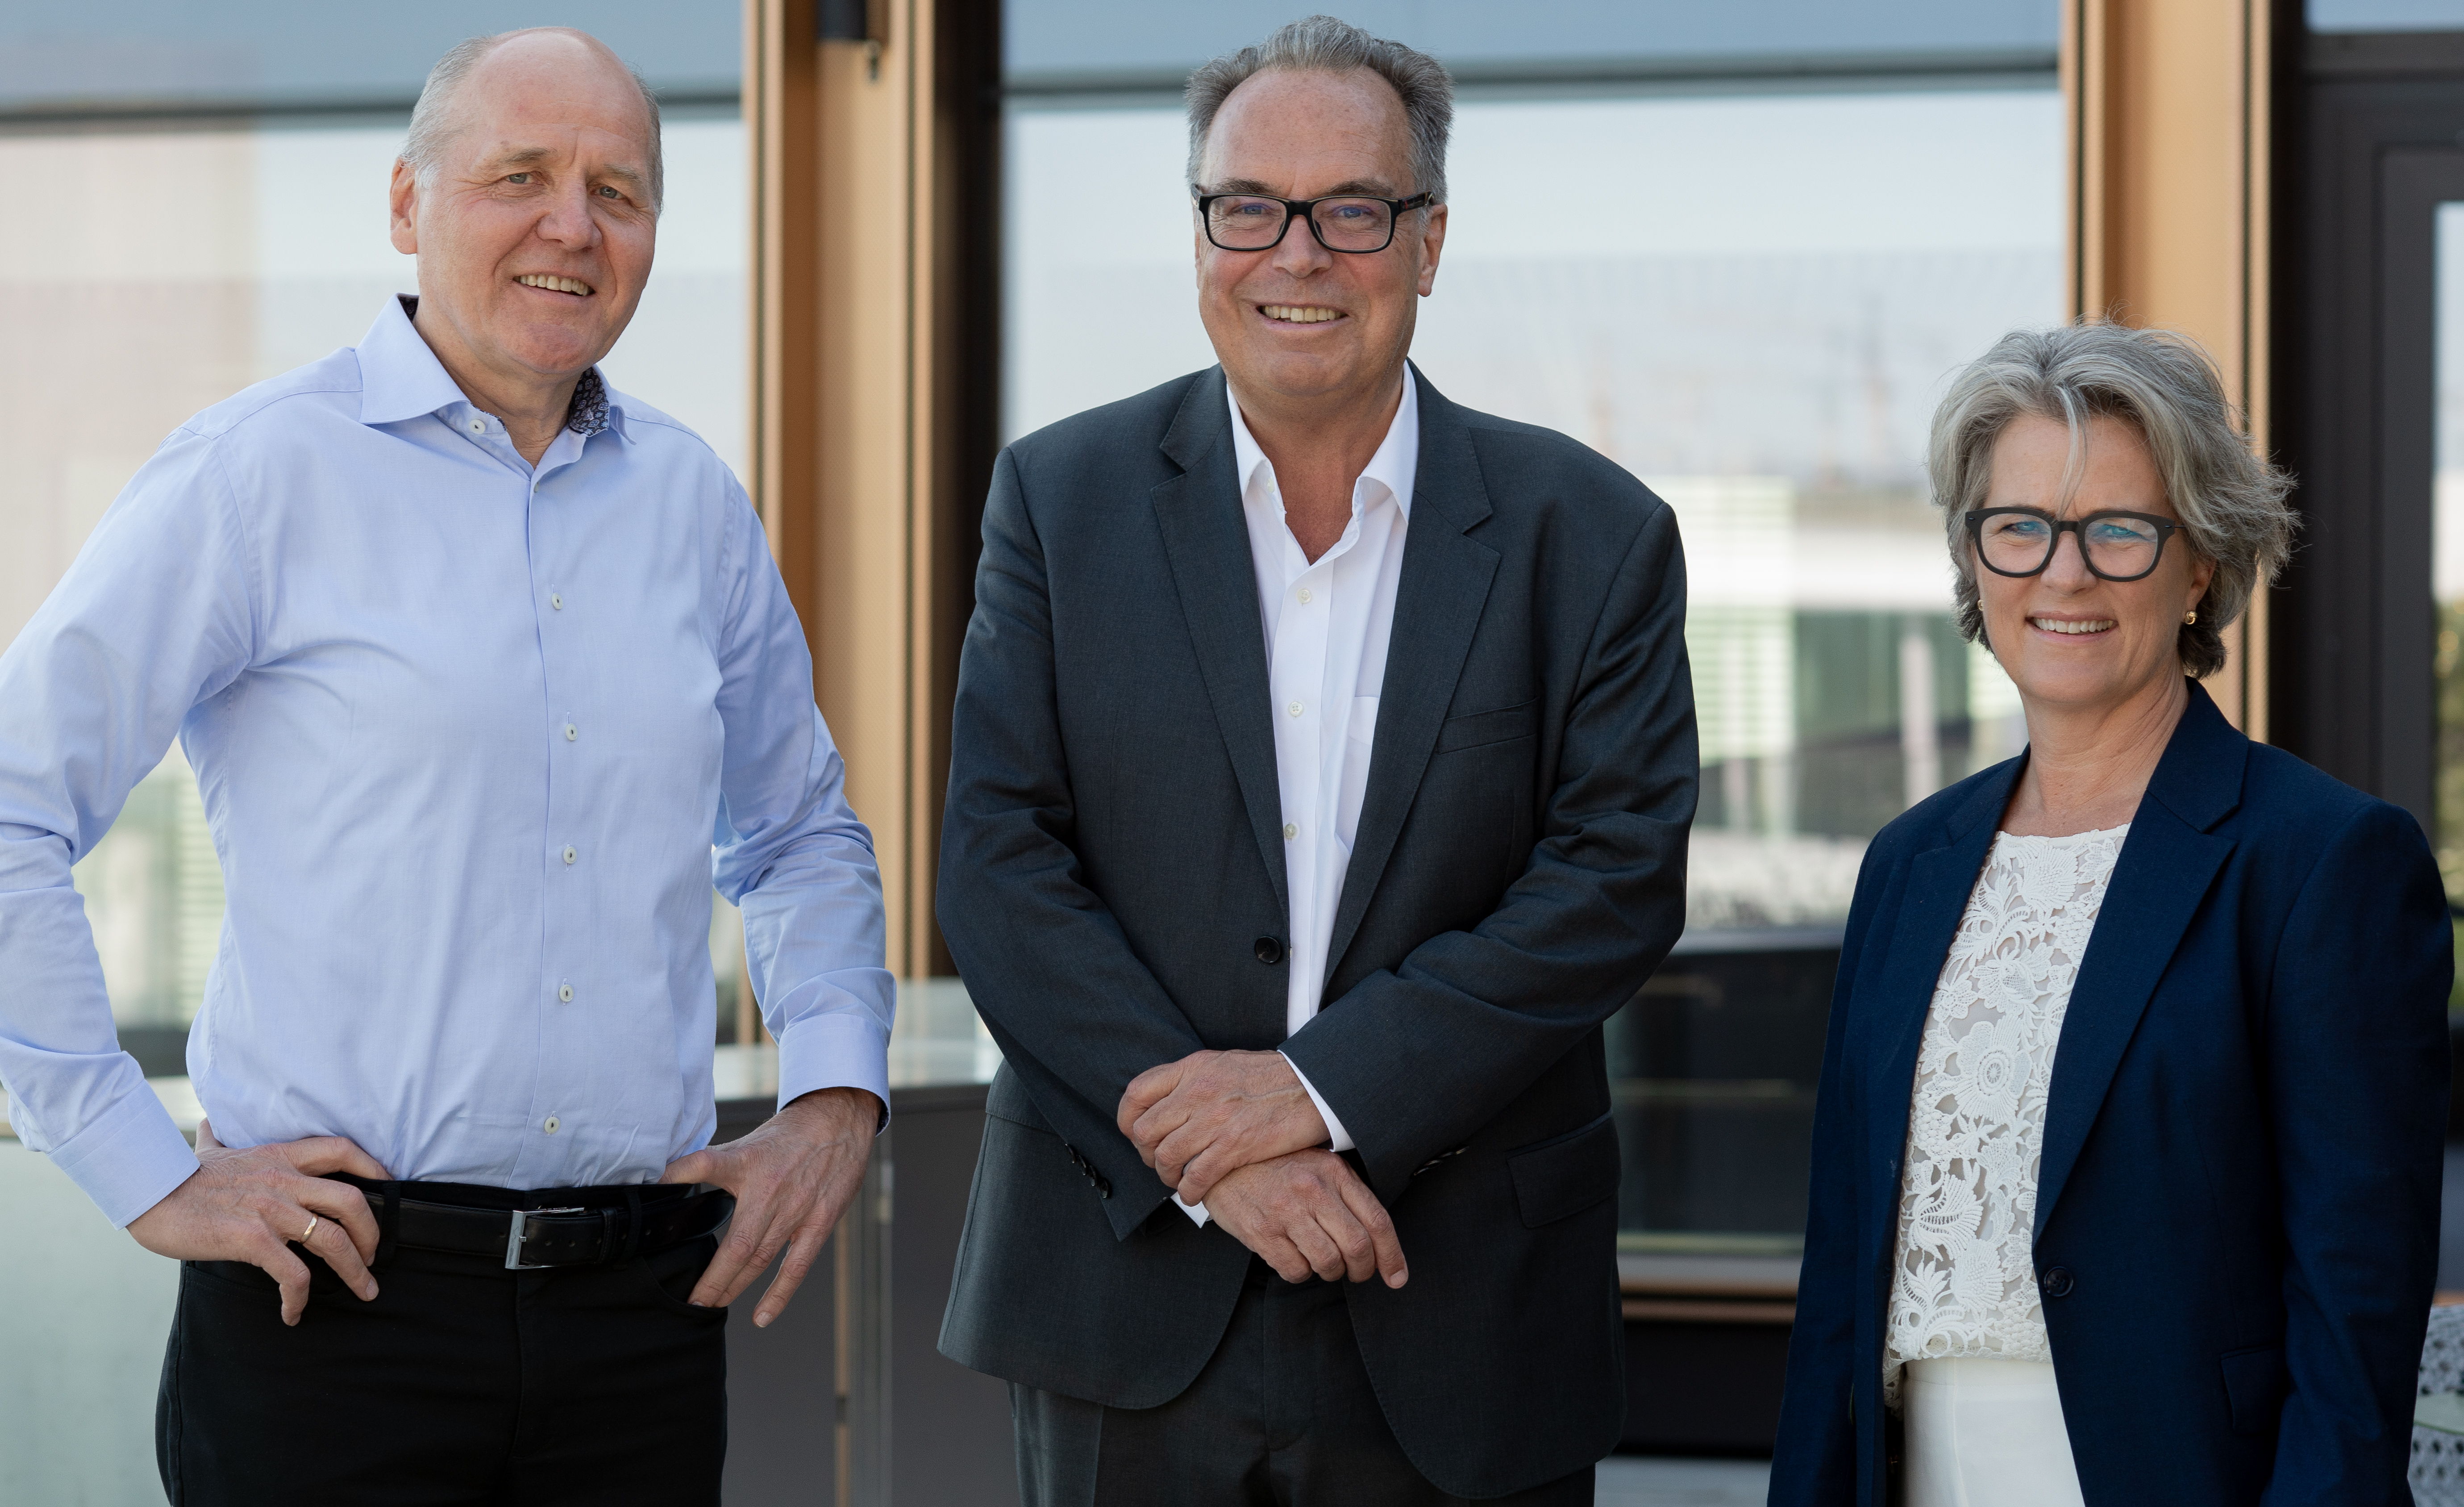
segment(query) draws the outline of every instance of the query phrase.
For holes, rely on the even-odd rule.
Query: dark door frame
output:
[[[2435,437],[2435,206],[2464,198],[2464,33],[2306,36],[2291,53],[2299,77],[2284,80],[2275,241],[2281,260],[2275,313],[2278,458],[2299,477],[2304,529],[2274,608],[2269,662],[2273,740],[2330,773],[2405,808],[2431,826],[2435,729],[2432,675],[2431,496]]]

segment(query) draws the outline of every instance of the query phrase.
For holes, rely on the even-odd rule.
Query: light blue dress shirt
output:
[[[531,1188],[649,1181],[713,1134],[715,1001],[708,940],[711,885],[742,905],[753,981],[780,1052],[780,1102],[834,1085],[886,1093],[893,993],[872,841],[845,800],[842,762],[813,700],[805,638],[744,492],[705,443],[671,418],[614,392],[597,431],[561,430],[535,469],[461,392],[392,299],[363,343],[210,407],[170,436],[107,512],[62,582],[0,660],[0,1068],[14,1126],[124,1226],[191,1175],[196,1158],[117,1042],[99,964],[71,873],[177,736],[196,771],[227,890],[227,917],[187,1054],[197,1094],[221,1141],[237,1147],[321,1135],[349,1136],[398,1177]]]

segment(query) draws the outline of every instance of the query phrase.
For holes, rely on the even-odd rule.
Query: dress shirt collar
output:
[[[1363,479],[1376,482],[1395,500],[1403,519],[1409,520],[1419,446],[1415,375],[1407,366],[1400,402],[1385,437],[1361,475]],[[1231,416],[1237,472],[1242,498],[1246,500],[1262,467],[1269,460],[1252,435],[1227,380],[1226,395]],[[1353,505],[1355,517],[1363,508],[1363,500],[1356,486]]]
[[[412,323],[417,296],[400,295],[390,299],[356,349],[362,375],[361,422],[372,426],[390,424],[469,405],[467,398]],[[578,383],[568,426],[586,437],[605,428],[627,438],[622,403],[595,366]]]

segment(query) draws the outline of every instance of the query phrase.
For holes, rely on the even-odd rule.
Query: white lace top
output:
[[[2127,830],[2126,826],[2060,837],[1997,835],[1942,968],[1923,1033],[1914,1079],[1884,1359],[1886,1401],[1897,1407],[1902,1366],[1908,1361],[1973,1357],[2026,1361],[2051,1361],[2030,1252],[2049,1083],[2074,982]]]

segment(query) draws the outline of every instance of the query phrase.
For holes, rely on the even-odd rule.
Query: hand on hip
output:
[[[737,1206],[725,1238],[687,1301],[696,1307],[724,1307],[777,1259],[781,1266],[755,1313],[756,1327],[765,1327],[784,1310],[861,1184],[883,1110],[879,1099],[866,1090],[842,1087],[803,1094],[752,1133],[737,1141],[690,1154],[668,1165],[661,1182],[714,1184],[736,1195]]]
[[[150,1252],[181,1259],[241,1261],[260,1267],[278,1283],[283,1323],[296,1325],[309,1298],[310,1269],[290,1248],[295,1242],[322,1258],[362,1300],[374,1299],[379,1289],[366,1265],[379,1243],[378,1224],[360,1189],[320,1176],[337,1170],[382,1182],[389,1175],[371,1156],[346,1138],[323,1137],[241,1149],[222,1147],[208,1123],[201,1123],[196,1137],[200,1169],[126,1228],[131,1236]]]

